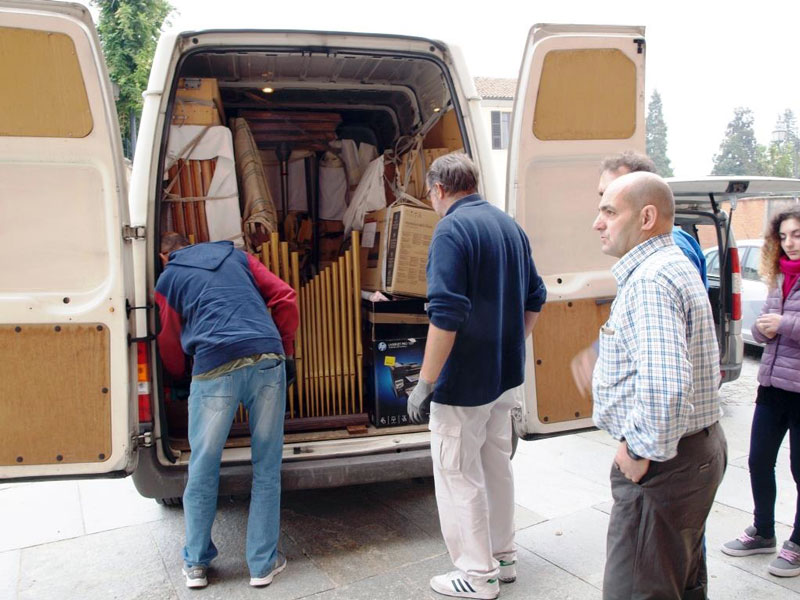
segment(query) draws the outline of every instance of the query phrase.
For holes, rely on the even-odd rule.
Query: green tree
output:
[[[173,9],[168,0],[92,0],[93,4],[99,8],[98,32],[102,45],[110,77],[119,87],[119,97],[116,103],[123,140],[129,140],[135,135],[135,131],[131,131],[132,119],[138,120],[142,106],[142,93],[146,87],[155,47],[163,24]],[[132,154],[132,148],[126,143],[126,154]]]
[[[768,156],[769,174],[778,177],[798,177],[800,173],[800,140],[798,136],[796,119],[792,110],[786,109],[783,114],[778,117],[773,134],[773,139],[768,149]]]
[[[671,163],[667,155],[667,127],[663,115],[663,110],[661,97],[657,90],[654,90],[649,103],[646,121],[646,150],[647,154],[654,162],[656,166],[658,174],[664,177],[673,177],[673,171],[671,167]]]
[[[719,151],[714,157],[713,175],[765,175],[768,171],[766,149],[757,143],[753,126],[754,120],[752,112],[749,108],[739,107],[734,110],[734,117],[729,123],[726,130],[725,136],[720,145]]]

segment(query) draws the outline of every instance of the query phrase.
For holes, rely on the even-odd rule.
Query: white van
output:
[[[437,41],[405,36],[303,31],[215,30],[163,35],[158,45],[144,102],[130,189],[126,189],[119,132],[109,80],[90,15],[83,6],[56,2],[0,0],[0,43],[7,53],[0,68],[0,327],[0,480],[36,480],[64,477],[110,477],[131,475],[142,495],[169,502],[183,494],[190,451],[170,434],[176,428],[165,408],[162,372],[155,340],[154,285],[161,268],[157,256],[165,155],[179,77],[213,77],[220,81],[227,118],[262,105],[273,110],[317,109],[338,113],[351,124],[371,129],[381,147],[392,148],[401,137],[421,135],[446,114],[456,125],[461,145],[482,169],[481,193],[515,217],[531,237],[535,261],[548,289],[548,300],[527,355],[526,379],[514,417],[515,432],[524,439],[591,427],[591,400],[580,397],[569,373],[570,357],[591,342],[608,313],[616,287],[608,269],[615,261],[601,253],[591,225],[596,213],[598,168],[603,156],[626,150],[644,151],[645,29],[638,27],[535,25],[527,39],[514,111],[506,198],[494,197],[489,144],[479,118],[479,99],[458,50]],[[331,430],[286,436],[283,467],[283,489],[333,486],[428,475],[431,471],[428,430],[422,426],[347,431]],[[250,489],[248,438],[235,438],[224,451],[220,490],[223,494]],[[259,92],[266,82],[284,92],[265,99]]]

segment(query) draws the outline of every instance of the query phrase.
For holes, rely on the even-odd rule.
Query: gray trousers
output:
[[[607,540],[607,556],[603,587],[603,600],[702,600],[706,599],[707,575],[704,547],[705,523],[727,465],[727,444],[721,427],[718,423],[679,441],[677,457],[665,462],[651,462],[647,473],[637,485],[626,478],[614,464],[611,473],[611,486],[614,503],[610,517]]]

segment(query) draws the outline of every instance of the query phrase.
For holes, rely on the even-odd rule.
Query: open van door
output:
[[[92,20],[85,6],[59,2],[0,0],[0,278],[0,480],[123,474],[133,468],[136,419],[131,413],[130,397],[136,397],[135,363],[130,362],[126,298],[133,298],[130,238],[137,236],[129,228],[121,143],[111,87]]]
[[[616,288],[609,269],[616,260],[601,253],[598,235],[592,228],[599,201],[597,192],[601,160],[608,155],[628,150],[645,151],[644,104],[645,44],[643,27],[610,26],[536,25],[531,29],[523,58],[513,112],[507,178],[507,209],[530,236],[535,263],[547,286],[548,298],[533,334],[532,348],[528,347],[522,410],[515,414],[515,430],[523,439],[592,426],[592,398],[582,398],[571,377],[570,361],[579,351],[597,339],[599,329],[607,317]]]

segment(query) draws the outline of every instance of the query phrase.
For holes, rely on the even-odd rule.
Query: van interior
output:
[[[297,289],[301,320],[296,349],[298,381],[288,390],[285,443],[303,442],[426,431],[426,426],[377,427],[369,421],[370,395],[364,384],[364,349],[370,336],[360,318],[360,292],[366,261],[374,264],[378,253],[370,251],[366,228],[355,252],[349,228],[361,229],[361,223],[342,223],[348,210],[360,201],[371,211],[397,201],[426,209],[424,174],[433,159],[454,150],[469,151],[451,81],[442,65],[432,57],[303,49],[227,48],[197,51],[184,57],[175,77],[164,135],[161,186],[157,211],[159,232],[178,231],[194,242],[231,239],[236,246],[261,258],[264,265]],[[172,461],[188,450],[187,429],[189,380],[174,380],[159,365],[161,399],[159,410],[164,454]],[[247,414],[240,406],[226,447],[239,448],[249,446]],[[396,365],[398,393],[409,394],[418,379],[418,365]],[[224,169],[229,184],[234,172],[239,196],[232,202],[215,178]],[[224,148],[233,147],[234,165],[226,164]]]

